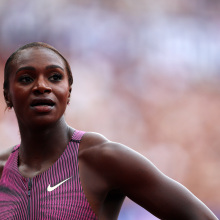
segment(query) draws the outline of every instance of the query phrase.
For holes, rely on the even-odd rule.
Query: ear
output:
[[[70,103],[70,99],[72,88],[70,85],[69,92],[67,103],[68,105]]]
[[[7,108],[11,109],[13,106],[9,93],[7,90],[4,90],[4,93],[3,91],[5,100],[7,107]]]
[[[72,86],[70,86],[69,91],[69,97],[70,97],[72,89]]]

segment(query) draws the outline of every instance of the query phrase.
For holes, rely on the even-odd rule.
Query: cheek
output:
[[[14,106],[15,105],[17,105],[15,104],[21,102],[21,99],[24,98],[24,93],[22,91],[14,89],[13,87],[11,90],[10,88],[10,98]]]
[[[58,97],[60,102],[68,104],[67,103],[67,101],[70,95],[69,88],[68,86],[68,88],[62,87],[60,87],[58,91],[57,92],[57,93],[59,97]]]
[[[11,88],[10,91],[10,98],[13,104],[19,103],[21,104],[25,104],[24,102],[26,99],[26,92],[23,90],[15,88]]]

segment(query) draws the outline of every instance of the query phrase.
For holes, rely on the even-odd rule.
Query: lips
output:
[[[54,106],[55,105],[55,101],[54,103],[51,99],[36,99],[31,102],[31,107],[40,106]]]
[[[51,111],[55,105],[55,102],[53,100],[49,99],[34,99],[31,103],[30,105],[33,110],[39,113],[47,113]]]

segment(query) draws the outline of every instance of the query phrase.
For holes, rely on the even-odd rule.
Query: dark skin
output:
[[[123,201],[126,196],[149,211],[160,219],[209,220],[217,219],[213,213],[198,199],[183,186],[168,177],[162,173],[148,160],[140,154],[121,144],[112,142],[101,135],[96,133],[89,132],[84,135],[80,144],[78,157],[79,161],[79,172],[83,189],[86,196],[92,208],[100,220],[112,220],[117,219]],[[68,83],[68,79],[65,66],[61,58],[53,52],[47,49],[28,48],[22,51],[13,66],[10,78],[10,85],[9,90],[5,92],[6,101],[12,104],[17,117],[21,138],[21,144],[19,150],[19,162],[18,167],[22,176],[31,178],[43,172],[53,165],[55,161],[59,158],[65,149],[75,129],[68,126],[63,116],[70,96],[71,87]],[[47,98],[55,104],[51,107],[32,107],[33,100],[40,98]],[[1,171],[12,149],[10,149],[0,156],[0,161]],[[61,79],[53,74],[57,72],[62,75]]]

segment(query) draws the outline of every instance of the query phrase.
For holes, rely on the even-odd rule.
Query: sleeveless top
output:
[[[96,220],[98,219],[89,204],[84,193],[80,182],[78,160],[78,155],[79,143],[82,137],[85,132],[75,130],[73,135],[65,150],[58,160],[46,171],[32,178],[25,178],[18,172],[18,153],[19,145],[14,148],[4,168],[0,182],[0,219],[3,220],[10,219],[23,220],[27,219],[32,220],[58,220],[56,219],[65,220]]]

